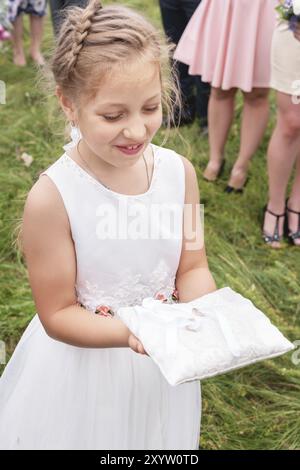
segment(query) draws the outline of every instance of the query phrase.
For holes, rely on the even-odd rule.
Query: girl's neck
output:
[[[138,193],[146,192],[147,188],[145,186],[147,181],[147,174],[143,157],[141,156],[135,164],[128,168],[117,168],[102,160],[99,156],[89,154],[89,160],[86,156],[84,144],[82,140],[79,145],[80,153],[84,158],[83,162],[77,151],[76,145],[67,151],[68,155],[80,166],[88,173],[100,182],[106,186],[111,188],[117,192],[129,193],[133,186],[137,190],[139,186],[142,188]],[[150,183],[151,185],[154,167],[154,152],[150,143],[146,148],[144,152],[145,159],[147,164]]]

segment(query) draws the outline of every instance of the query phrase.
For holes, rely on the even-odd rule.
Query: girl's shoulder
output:
[[[181,162],[186,172],[191,172],[195,171],[194,166],[190,160],[176,151],[176,150],[170,148],[152,144],[157,150],[163,154],[170,156],[170,158],[176,159]]]
[[[187,201],[199,203],[199,187],[197,174],[194,166],[192,162],[187,158],[179,154],[177,154],[181,160],[184,168],[185,176],[185,201]]]
[[[32,224],[36,226],[42,225],[51,228],[52,224],[58,224],[69,231],[69,221],[62,198],[53,181],[44,173],[42,173],[33,185],[27,195],[24,207],[23,216],[23,224]]]
[[[55,169],[60,163],[64,155],[64,154],[56,159],[53,163],[49,165],[40,172],[37,181],[33,185],[28,193],[26,202],[30,203],[33,205],[40,204],[41,207],[46,206],[57,206],[61,204],[61,199],[57,188],[52,179],[47,176],[48,171],[51,175],[51,171]]]
[[[197,175],[196,170],[192,162],[186,157],[180,154],[176,151],[169,148],[160,147],[164,153],[170,155],[170,159],[176,159],[181,168],[179,169],[183,172],[184,183],[185,201],[186,203],[190,202],[195,204],[200,202],[200,197],[198,179]]]
[[[172,158],[176,158],[178,162],[181,162],[181,166],[182,166],[185,172],[185,176],[186,182],[197,179],[196,171],[194,166],[192,162],[186,157],[182,155],[175,150],[166,147],[156,146],[157,147],[164,153],[168,155]]]

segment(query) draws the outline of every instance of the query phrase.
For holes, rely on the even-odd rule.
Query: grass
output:
[[[208,158],[208,141],[199,137],[197,123],[181,129],[186,145],[173,131],[167,146],[186,156],[194,163],[199,179],[201,201],[205,206],[205,224],[207,252],[210,266],[219,288],[228,285],[254,301],[256,306],[265,312],[292,342],[300,338],[300,250],[291,246],[274,252],[262,243],[260,229],[262,209],[267,197],[266,150],[275,119],[274,100],[272,96],[272,116],[263,142],[252,163],[249,182],[244,195],[227,195],[223,191],[239,146],[239,126],[241,110],[241,101],[237,100],[235,120],[226,149],[227,164],[222,179],[216,184],[205,183],[201,175]],[[32,63],[22,70],[13,65],[10,45],[6,43],[0,51],[0,79],[7,84],[7,103],[0,106],[0,206],[1,210],[0,237],[0,339],[6,343],[7,360],[12,353],[22,333],[35,313],[35,309],[23,261],[13,245],[15,226],[21,216],[26,194],[38,177],[39,173],[61,155],[63,142],[61,134],[63,119],[56,114],[53,97],[45,98],[36,86],[36,71]],[[202,385],[203,403],[202,431],[200,444],[203,449],[300,449],[300,367],[293,364],[290,353],[282,357],[254,365],[226,375],[204,381]],[[160,27],[159,4],[155,1],[129,0],[127,4],[141,9]],[[43,47],[45,54],[52,42],[52,29],[48,15]],[[31,167],[26,167],[16,157],[25,151],[34,157]],[[25,45],[29,44],[28,21],[26,17],[25,26]],[[162,129],[155,138],[155,144],[163,140]]]

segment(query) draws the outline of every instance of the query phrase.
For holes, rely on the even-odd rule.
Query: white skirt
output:
[[[273,35],[271,59],[271,87],[280,92],[296,96],[300,94],[300,42],[294,36],[292,32],[288,28],[287,24],[283,23],[278,25]]]
[[[52,339],[46,333],[37,314],[25,331],[12,356],[0,380],[0,449],[22,449],[99,450],[168,449],[189,450],[198,449],[199,445],[201,413],[201,391],[199,381],[189,382],[175,386],[169,385],[157,366],[150,357],[136,353],[129,348],[114,348],[92,349],[74,347]]]

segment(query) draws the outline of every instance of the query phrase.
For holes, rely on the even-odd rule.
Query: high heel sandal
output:
[[[262,232],[262,236],[266,244],[270,244],[274,242],[279,242],[283,239],[283,234],[279,236],[279,219],[283,217],[285,217],[286,213],[280,214],[276,214],[268,209],[267,205],[264,206],[263,213]],[[270,213],[272,216],[276,217],[276,222],[274,231],[273,235],[271,235],[267,234],[264,230],[265,214],[266,212]]]
[[[224,191],[227,193],[243,193],[245,188],[248,183],[249,179],[249,177],[247,177],[243,186],[239,188],[235,188],[229,185],[227,185]]]
[[[227,193],[243,193],[244,190],[247,184],[248,184],[249,178],[247,174],[246,172],[246,174],[243,183],[240,187],[234,187],[228,184],[225,189],[224,191]]]
[[[286,210],[285,229],[285,234],[288,239],[289,243],[295,246],[300,246],[300,245],[296,244],[294,240],[300,239],[300,212],[295,211],[289,208],[288,205],[288,201],[286,201]],[[288,213],[293,213],[298,215],[298,227],[296,232],[292,232],[289,228],[288,215]]]
[[[217,172],[214,179],[209,179],[204,176],[204,173],[203,175],[203,179],[208,182],[214,182],[220,177],[221,177],[224,171],[225,165],[225,159],[223,159],[221,164],[220,167],[219,171]]]

